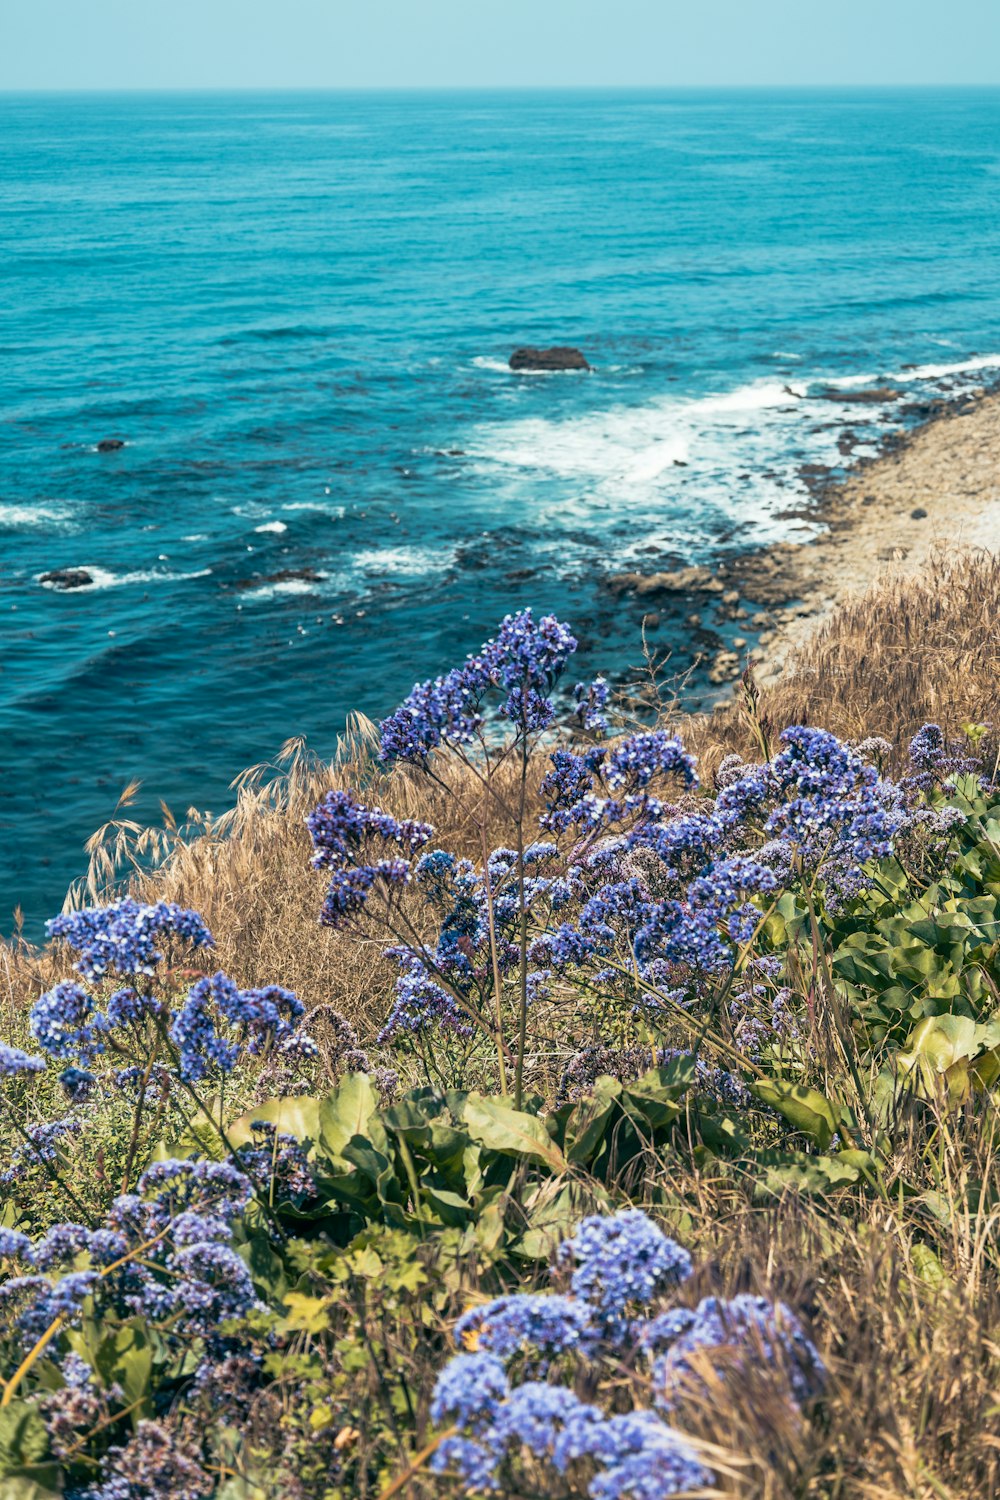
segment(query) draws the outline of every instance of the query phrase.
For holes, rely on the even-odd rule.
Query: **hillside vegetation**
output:
[[[414,692],[379,728],[357,720],[329,766],[292,741],[276,763],[244,774],[227,817],[140,830],[123,807],[92,843],[90,876],[40,952],[18,942],[1,949],[0,1493],[15,1500],[140,1500],[499,1496],[644,1500],[680,1495],[976,1498],[1000,1491],[996,1093],[1000,1072],[1000,565],[973,554],[884,586],[838,613],[766,692],[747,673],[737,699],[710,716],[688,717],[668,693],[656,724],[629,722],[601,679],[573,687],[571,631],[552,617],[510,616],[477,656]]]

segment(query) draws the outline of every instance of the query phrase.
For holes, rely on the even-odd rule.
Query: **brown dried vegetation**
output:
[[[768,1290],[808,1313],[833,1376],[828,1400],[804,1428],[752,1372],[738,1381],[710,1382],[686,1426],[705,1443],[727,1493],[778,1500],[815,1495],[848,1500],[977,1500],[1000,1493],[1000,1289],[996,1269],[999,1213],[975,1207],[991,1200],[995,1164],[990,1116],[966,1111],[941,1122],[935,1163],[902,1141],[894,1178],[909,1190],[881,1198],[845,1195],[823,1210],[792,1197],[762,1209],[737,1177],[651,1166],[638,1196],[684,1203],[684,1223],[676,1226],[703,1266],[701,1291]],[[176,900],[202,911],[218,942],[216,961],[244,985],[278,981],[298,991],[309,1007],[331,1000],[368,1040],[386,1012],[392,974],[376,950],[317,926],[323,879],[310,869],[305,815],[329,785],[358,784],[393,811],[435,823],[442,843],[476,856],[475,830],[456,821],[454,805],[427,779],[379,772],[371,753],[371,726],[355,720],[333,765],[315,763],[299,742],[289,742],[274,766],[255,768],[238,779],[235,806],[224,818],[144,833],[122,818],[92,844],[91,895],[156,854],[160,868],[131,876],[136,893]],[[972,555],[938,562],[925,576],[892,581],[839,612],[801,652],[778,684],[763,691],[761,708],[775,731],[790,722],[818,723],[846,737],[882,734],[899,747],[928,719],[956,732],[964,722],[989,723],[994,756],[1000,720],[1000,561]],[[5,1036],[18,1041],[27,1008],[38,992],[69,971],[66,957],[18,944],[0,947],[0,1002]],[[707,716],[673,720],[707,774],[730,751],[756,755],[748,727],[735,703]],[[923,1241],[932,1222],[939,1253],[928,1258]]]

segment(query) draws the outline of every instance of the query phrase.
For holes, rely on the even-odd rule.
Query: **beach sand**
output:
[[[755,654],[761,663],[758,675],[762,681],[776,680],[792,653],[842,604],[882,579],[921,571],[936,552],[975,548],[1000,553],[1000,392],[988,392],[972,401],[965,399],[914,430],[888,435],[882,455],[855,466],[844,481],[820,489],[807,513],[825,528],[815,539],[801,544],[781,544],[733,561],[722,576],[728,589],[738,589],[742,598],[764,606],[763,628]]]

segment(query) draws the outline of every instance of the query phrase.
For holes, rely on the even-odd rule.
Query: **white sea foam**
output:
[[[327,582],[326,575],[321,575],[318,579],[312,581],[298,578],[277,580],[245,591],[241,596],[245,601],[255,600],[262,601],[281,596],[316,594],[320,589],[321,583]]]
[[[186,581],[210,575],[213,571],[210,567],[186,573],[167,572],[152,570],[140,570],[123,574],[117,574],[96,565],[80,563],[79,567],[90,575],[92,581],[71,592],[88,592],[123,586]],[[46,582],[41,586],[62,592],[57,584]],[[36,575],[36,581],[41,582],[43,575]]]
[[[900,372],[891,378],[903,382],[924,379],[934,379],[957,374],[971,373],[981,370],[1000,368],[1000,354],[991,354],[962,361],[945,364],[926,364]]]
[[[282,505],[282,510],[288,512],[317,512],[338,520],[343,518],[346,512],[344,506],[331,502],[326,503],[318,502],[290,502]]]
[[[472,359],[471,363],[476,367],[482,369],[511,374],[508,362],[491,356],[477,356]]]
[[[400,545],[394,547],[365,549],[355,554],[351,560],[352,568],[360,571],[384,574],[419,576],[445,570],[454,561],[454,550],[450,548],[440,548]]]
[[[280,534],[286,532],[288,528],[287,524],[279,520],[275,520],[259,525],[254,528],[255,532],[260,534],[269,533]]]
[[[32,505],[16,504],[2,504],[0,508],[0,528],[17,529],[39,526],[58,526],[66,523],[72,519],[73,513],[69,507],[49,504]]]
[[[535,469],[558,477],[583,481],[593,490],[618,498],[623,491],[651,486],[666,476],[675,479],[674,468],[699,461],[713,437],[730,436],[733,430],[757,426],[762,415],[788,406],[790,389],[775,381],[762,380],[725,392],[695,400],[661,398],[640,406],[621,405],[565,419],[530,418],[482,426],[465,442],[468,454],[486,464],[508,469]]]

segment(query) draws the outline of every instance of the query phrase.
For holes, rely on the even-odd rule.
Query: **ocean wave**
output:
[[[480,355],[473,358],[471,362],[476,368],[510,374],[509,362],[496,357]]]
[[[351,560],[351,567],[367,573],[373,572],[415,576],[444,571],[454,563],[454,548],[438,548],[401,545],[394,547],[365,549],[354,554]]]
[[[270,533],[279,534],[286,532],[288,529],[287,523],[277,520],[273,520],[254,527],[255,533],[262,534]]]
[[[42,581],[44,574],[35,575],[35,580],[44,588],[60,592],[82,593],[133,585],[155,583],[170,583],[191,580],[211,575],[213,570],[209,567],[189,572],[167,572],[155,570],[139,570],[123,574],[116,574],[104,568],[89,564],[75,565],[90,575],[91,581],[70,591],[61,590],[57,584]]]
[[[927,379],[935,379],[957,374],[972,373],[980,370],[993,369],[1000,369],[1000,354],[983,355],[952,363],[920,365],[900,372],[891,378],[902,382]]]
[[[332,502],[290,502],[282,505],[281,510],[288,512],[314,512],[326,515],[333,519],[339,520],[344,518],[346,511],[345,506]]]
[[[46,504],[35,505],[13,504],[1,504],[0,509],[0,528],[11,529],[30,528],[36,526],[62,525],[73,520],[73,512],[69,507]]]
[[[241,601],[264,601],[284,596],[313,595],[323,591],[323,585],[329,584],[329,576],[324,574],[312,580],[297,578],[275,580],[244,591],[241,595]]]
[[[555,419],[535,417],[481,426],[465,444],[471,458],[500,469],[535,469],[560,478],[582,480],[603,489],[626,490],[631,486],[647,486],[696,461],[715,436],[729,439],[733,429],[756,428],[763,413],[788,409],[790,395],[801,396],[803,391],[771,380],[757,380],[731,390],[696,399],[661,397],[639,406],[615,406],[574,417]]]

